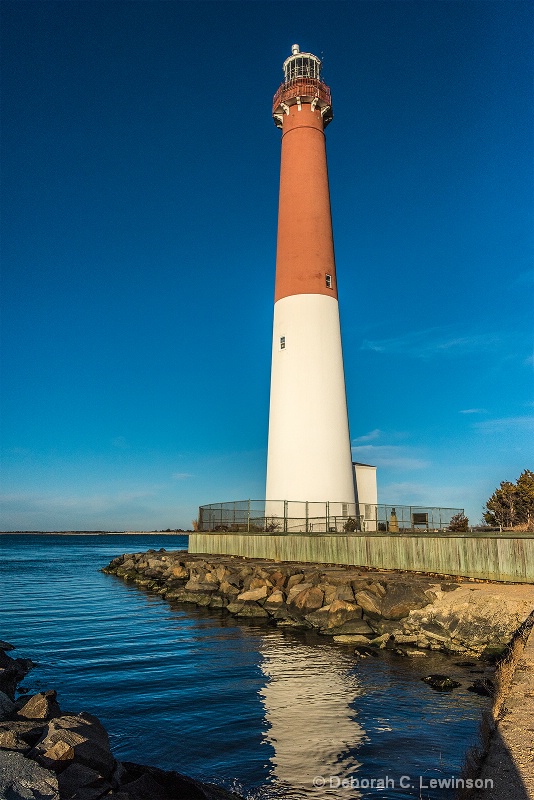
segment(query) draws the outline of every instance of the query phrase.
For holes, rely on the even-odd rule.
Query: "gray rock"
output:
[[[59,800],[58,782],[55,774],[17,752],[5,751],[0,751],[0,798],[7,800]]]
[[[374,636],[374,631],[365,620],[355,619],[355,620],[347,622],[337,627],[334,627],[321,630],[321,633],[334,636],[351,634],[350,635],[358,634],[363,635]]]
[[[72,759],[81,764],[97,771],[107,779],[112,773],[116,765],[115,760],[110,751],[107,732],[96,717],[83,712],[78,715],[65,715],[52,720],[48,725],[43,738],[32,751],[31,755],[47,766],[56,766],[58,761],[64,762]],[[73,748],[70,755],[68,748]]]
[[[0,691],[0,721],[4,721],[10,718],[16,708],[15,704],[4,692]]]
[[[342,600],[350,603],[354,603],[354,593],[350,584],[341,584],[335,588],[335,597],[332,599]],[[329,601],[332,602],[332,600]]]
[[[102,794],[104,788],[111,788],[110,784],[106,782],[100,773],[95,770],[81,764],[73,763],[63,770],[58,777],[58,784],[60,793],[62,797],[69,797],[83,788],[89,787],[93,789],[98,788]],[[76,793],[76,799],[80,796]]]
[[[324,629],[328,627],[329,619],[330,606],[325,606],[307,615],[306,614],[305,618],[308,623],[314,627]]]
[[[448,676],[439,674],[433,674],[420,679],[437,691],[450,691],[461,686],[461,684]]]
[[[261,606],[257,603],[252,601],[244,601],[242,607],[234,614],[240,617],[261,618],[261,617],[265,618],[269,616],[268,612]]]
[[[37,742],[41,737],[46,727],[46,723],[41,724],[29,720],[27,721],[13,721],[0,723],[0,749],[4,749],[13,750],[21,752],[28,752]]]
[[[381,613],[384,618],[391,620],[397,620],[408,616],[412,610],[422,608],[430,604],[430,600],[425,593],[424,588],[404,583],[394,583],[389,585],[385,596],[382,600]]]
[[[381,616],[381,599],[374,593],[368,590],[363,590],[356,593],[355,599],[357,604],[369,615],[378,617]]]
[[[176,772],[164,771],[154,767],[143,766],[128,762],[124,762],[125,774],[124,781],[117,792],[113,792],[113,797],[123,800],[122,793],[129,800],[239,800],[238,796],[225,790],[210,784],[201,783]]]
[[[337,628],[346,623],[362,619],[362,608],[356,605],[342,600],[336,600],[329,606],[329,615],[328,628]],[[359,633],[365,631],[345,631],[348,633]]]
[[[0,640],[0,650],[7,652],[11,651],[15,649],[15,646],[11,644],[4,640]]]

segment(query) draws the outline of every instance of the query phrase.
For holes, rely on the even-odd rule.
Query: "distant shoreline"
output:
[[[80,536],[97,535],[147,535],[170,536],[189,535],[192,531],[100,531],[0,531],[0,535],[76,535]]]

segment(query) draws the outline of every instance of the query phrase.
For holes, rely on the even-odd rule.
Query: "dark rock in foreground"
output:
[[[104,797],[123,800],[240,800],[237,796],[213,785],[201,783],[178,773],[132,763],[116,761],[110,749],[108,734],[97,718],[84,712],[76,714],[62,711],[57,701],[55,691],[45,691],[21,700],[13,700],[17,684],[28,672],[31,662],[12,658],[5,653],[15,648],[6,642],[0,641],[0,663],[4,672],[10,676],[7,686],[9,693],[0,690],[0,798],[7,800],[99,800]]]

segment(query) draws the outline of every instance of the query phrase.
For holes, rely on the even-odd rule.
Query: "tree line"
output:
[[[484,520],[488,525],[495,526],[501,529],[506,528],[523,527],[527,530],[534,530],[534,472],[526,469],[521,474],[515,483],[508,481],[503,481],[488,500],[483,511]]]

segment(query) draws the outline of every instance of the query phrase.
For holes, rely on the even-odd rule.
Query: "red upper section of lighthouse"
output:
[[[298,46],[293,45],[293,54],[284,64],[286,79],[274,97],[273,116],[278,127],[283,129],[280,183],[275,300],[298,294],[324,294],[337,299],[337,289],[325,143],[324,128],[332,118],[330,90],[319,78],[320,60],[311,54],[300,54]]]

